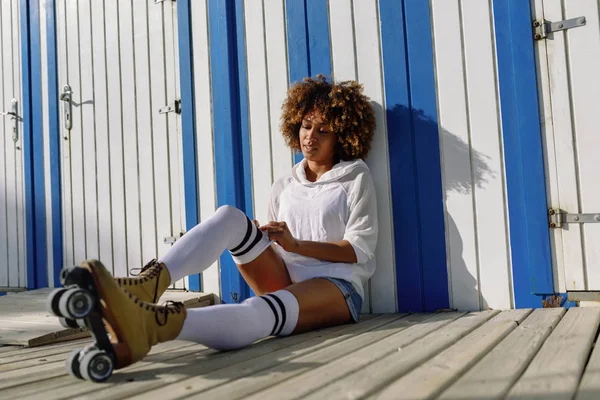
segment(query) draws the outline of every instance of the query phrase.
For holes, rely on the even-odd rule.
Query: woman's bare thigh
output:
[[[345,297],[336,285],[328,280],[316,278],[293,284],[284,288],[295,296],[299,304],[299,315],[297,325],[293,333],[300,333],[331,326],[343,324],[352,322],[352,317],[347,305]]]
[[[290,277],[284,262],[279,254],[272,247],[268,247],[261,255],[251,262],[244,264],[237,264],[239,270],[242,276],[257,296],[283,289],[292,284]]]

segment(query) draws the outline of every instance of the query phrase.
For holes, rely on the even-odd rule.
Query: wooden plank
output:
[[[205,220],[213,215],[217,207],[216,198],[216,184],[215,180],[213,126],[211,106],[212,105],[210,76],[207,11],[207,2],[203,1],[199,2],[190,2],[192,26],[203,28],[201,29],[192,29],[192,35],[194,62],[194,75],[195,121],[197,140],[197,170],[199,186],[199,215],[200,221]],[[219,260],[216,260],[210,267],[202,273],[202,290],[207,293],[220,294]]]
[[[499,116],[499,101],[496,89],[497,81],[495,73],[495,45],[492,39],[494,37],[491,24],[491,3],[474,0],[466,0],[461,2],[465,73],[467,93],[471,164],[477,241],[477,254],[479,266],[479,283],[482,309],[511,309],[512,303],[509,248],[507,244],[507,206],[504,194],[504,176],[502,141]]]
[[[284,4],[285,0],[264,0],[265,39],[266,45],[267,70],[269,93],[270,129],[272,152],[273,176],[274,180],[289,173],[293,165],[293,153],[287,146],[279,128],[280,127],[281,107],[286,97],[288,85],[288,68]],[[266,208],[267,204],[262,206]]]
[[[451,347],[432,358],[416,369],[397,380],[372,397],[379,399],[401,399],[432,398],[437,395],[463,372],[472,366],[486,354],[491,349],[517,327],[519,323],[531,313],[532,309],[506,310],[456,343]]]
[[[512,399],[547,399],[550,395],[553,399],[571,399],[574,395],[590,353],[600,322],[600,308],[570,308],[554,331],[549,337],[531,363],[506,397]]]
[[[0,347],[0,365],[26,360],[33,358],[42,358],[45,356],[69,352],[75,348],[83,347],[93,340],[89,338],[85,338],[62,343],[46,345],[42,347],[26,348],[19,346],[10,346]],[[7,349],[4,351],[1,349]]]
[[[596,400],[600,391],[600,343],[596,340],[591,356],[588,362],[584,373],[579,385],[575,399],[576,400]]]
[[[269,78],[267,74],[265,33],[264,20],[264,5],[262,1],[246,0],[244,4],[244,10],[247,63],[248,95],[252,169],[253,199],[255,205],[254,210],[254,217],[262,224],[268,223],[268,207],[270,196],[270,188],[273,181],[273,174],[271,154],[272,154],[269,120]]]
[[[575,2],[564,2],[564,18],[586,17],[586,27],[565,31],[567,42],[567,52],[569,64],[569,71],[570,97],[573,120],[574,136],[569,138],[574,142],[579,200],[580,212],[587,213],[600,213],[600,189],[597,184],[597,174],[598,168],[596,149],[600,148],[600,136],[596,134],[598,116],[600,112],[600,101],[597,96],[600,91],[600,79],[597,74],[600,69],[600,6],[597,0],[586,0]],[[583,235],[583,246],[585,261],[588,290],[600,290],[600,252],[596,246],[600,241],[600,224],[596,223],[582,225],[573,229],[581,228]]]
[[[465,398],[472,398],[499,399],[504,396],[528,365],[551,332],[565,313],[565,308],[547,308],[545,309],[537,309],[499,344],[447,389],[438,399],[443,400],[453,400]]]
[[[355,49],[354,26],[353,9],[351,0],[333,0],[329,2],[329,18],[331,41],[331,51],[333,76],[336,81],[349,80],[357,80],[357,63]]]
[[[446,223],[450,285],[451,307],[458,309],[471,310],[480,309],[480,289],[476,242],[477,231],[473,201],[472,167],[470,163],[470,134],[465,82],[460,14],[458,1],[434,0],[431,7],[434,37],[438,107],[441,142],[440,142],[446,210]]]
[[[397,379],[423,363],[441,351],[449,347],[499,313],[495,310],[470,313],[432,333],[421,338],[404,347],[396,348],[396,351],[349,374],[322,388],[311,393],[303,398],[307,399],[356,398],[361,398],[371,393],[385,384]]]
[[[376,2],[353,1],[356,29],[361,32],[356,38],[356,49],[358,80],[364,87],[364,94],[369,97],[374,107],[377,126],[371,147],[370,156],[365,160],[371,170],[377,195],[378,223],[379,234],[377,248],[375,254],[377,265],[376,271],[370,280],[370,309],[374,312],[393,312],[397,311],[394,252],[391,207],[390,201],[391,197],[389,163],[389,153],[386,126],[386,120],[382,106],[384,102],[381,56],[380,51],[378,6]]]
[[[377,345],[383,340],[389,340],[392,335],[397,336],[411,327],[431,317],[431,314],[415,314],[397,320],[328,347],[282,363],[277,360],[273,360],[270,368],[251,375],[239,378],[227,384],[199,393],[204,398],[225,398],[229,399],[240,398],[265,398],[258,391],[269,388],[278,383],[285,385],[288,391],[300,397],[298,391],[291,391],[288,385],[289,379],[295,377],[309,373],[313,374],[316,369],[333,369],[339,372],[337,368],[346,364],[339,362],[340,358]],[[337,365],[331,365],[332,361]],[[280,391],[278,396],[282,396]]]
[[[135,368],[136,373],[116,375],[113,380],[116,383],[125,381],[133,377],[136,381],[125,385],[111,385],[105,390],[97,390],[86,397],[90,399],[99,398],[146,397],[149,390],[157,398],[167,398],[180,397],[193,390],[208,389],[233,380],[234,378],[254,373],[268,368],[276,360],[284,362],[303,355],[348,339],[357,334],[370,330],[399,318],[399,315],[385,315],[357,324],[345,325],[288,337],[265,340],[241,350],[229,352],[212,352],[203,356],[192,354],[178,357],[174,366],[173,361],[153,364],[147,367]],[[160,373],[162,379],[158,381],[150,379]],[[69,396],[76,396],[79,392],[69,392]]]
[[[268,400],[297,399],[307,395],[311,392],[346,376],[391,353],[412,343],[450,323],[465,313],[448,313],[444,312],[437,314],[416,314],[398,321],[398,328],[395,328],[391,335],[365,347],[344,353],[338,358],[323,365],[314,365],[309,362],[310,370],[299,375],[274,385],[251,396],[244,396],[247,400],[255,399]],[[412,325],[412,321],[418,321],[424,317],[426,319],[416,325]],[[270,374],[278,377],[281,372]],[[319,355],[320,351],[312,354]]]
[[[557,177],[558,193],[553,193],[550,198],[552,206],[559,207],[571,213],[581,212],[579,205],[577,181],[577,168],[575,156],[574,128],[572,124],[573,119],[571,106],[569,69],[566,50],[566,31],[553,32],[553,39],[541,41],[546,42],[550,87],[550,101],[552,113],[553,131],[546,130],[546,134],[552,134],[546,140],[553,141],[555,164],[548,164],[549,174]],[[562,249],[558,248],[560,258],[564,258],[564,278],[567,290],[586,290],[581,229],[560,229]],[[563,2],[559,0],[543,0],[543,6],[544,18],[551,20],[563,20]]]

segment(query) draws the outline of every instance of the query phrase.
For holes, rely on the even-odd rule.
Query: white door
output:
[[[0,291],[26,287],[26,258],[24,185],[22,141],[22,93],[20,29],[20,6],[21,2],[12,0],[0,0],[0,188]]]
[[[98,258],[117,276],[127,276],[132,268],[140,268],[151,259],[159,257],[172,245],[167,238],[179,236],[185,226],[182,190],[180,124],[177,112],[164,112],[164,107],[173,103],[179,97],[175,2],[131,1],[57,0],[59,79],[62,145],[62,179],[65,265],[75,265],[87,258]],[[175,287],[184,288],[187,282],[181,280]]]
[[[585,25],[549,33],[546,39],[536,41],[536,48],[545,150],[548,202],[548,207],[573,214],[593,214],[589,216],[579,216],[579,222],[591,218],[590,222],[565,224],[560,228],[551,229],[555,283],[555,289],[561,292],[570,291],[600,291],[600,221],[595,221],[593,213],[600,214],[600,163],[598,156],[600,149],[600,45],[599,2],[595,0],[535,0],[535,19],[556,22],[564,21],[563,26],[585,22]]]

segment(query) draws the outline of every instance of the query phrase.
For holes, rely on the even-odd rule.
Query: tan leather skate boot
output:
[[[115,278],[118,284],[139,299],[145,302],[156,303],[169,286],[171,282],[170,274],[167,268],[162,264],[153,259],[143,267],[138,276],[123,278]]]
[[[100,309],[106,330],[110,335],[110,341],[113,347],[116,358],[116,369],[122,368],[138,361],[145,357],[154,344],[175,339],[181,331],[187,313],[182,303],[175,302],[162,306],[142,301],[119,285],[99,260],[86,260],[79,266],[91,272],[99,302]]]

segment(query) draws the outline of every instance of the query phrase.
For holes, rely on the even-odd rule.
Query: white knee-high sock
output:
[[[213,216],[197,225],[176,242],[159,261],[166,265],[171,277],[172,283],[188,275],[202,272],[215,262],[225,249],[229,249],[235,262],[239,264],[249,263],[258,257],[270,244],[268,237],[261,232],[240,209],[230,206],[221,206]]]
[[[189,309],[181,331],[177,339],[196,342],[218,350],[228,350],[242,348],[257,340],[271,335],[286,336],[292,333],[296,326],[298,318],[299,308],[297,300],[293,294],[285,290],[280,290],[273,293],[257,297],[253,297],[239,304],[225,304],[206,307]]]

